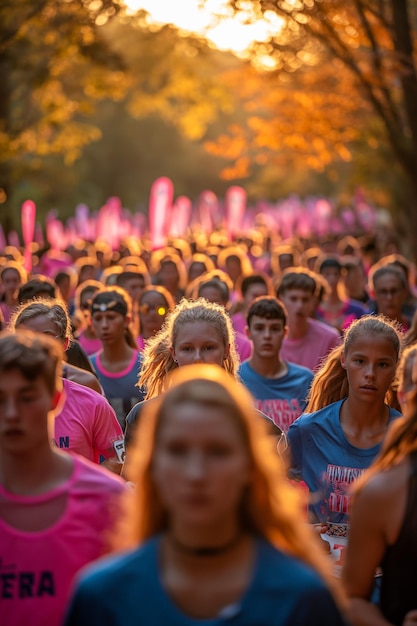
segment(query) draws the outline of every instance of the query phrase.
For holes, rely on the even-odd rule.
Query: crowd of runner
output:
[[[105,242],[79,241],[63,250],[33,248],[31,271],[26,272],[24,250],[8,245],[0,253],[0,591],[0,623],[5,625],[66,626],[152,624],[236,624],[412,626],[417,623],[417,312],[416,266],[391,245],[381,246],[371,237],[332,237],[308,242],[296,238],[276,242],[261,231],[230,240],[222,231],[208,236],[173,238],[154,251],[147,240],[130,237],[115,251]]]

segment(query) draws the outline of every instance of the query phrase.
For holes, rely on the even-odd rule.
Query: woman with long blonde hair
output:
[[[171,378],[167,391],[147,406],[137,432],[136,444],[127,463],[127,476],[137,487],[126,497],[126,507],[115,535],[115,548],[127,550],[85,572],[76,589],[67,615],[66,626],[93,626],[109,622],[114,626],[175,624],[181,626],[214,625],[229,621],[234,624],[337,626],[345,624],[337,604],[343,597],[329,574],[327,560],[309,526],[304,523],[296,494],[286,480],[279,459],[273,450],[263,422],[258,419],[248,391],[218,365],[201,364],[179,368]]]
[[[145,394],[145,400],[149,400],[157,396],[166,389],[167,377],[171,371],[187,364],[203,362],[217,364],[236,377],[239,361],[235,346],[234,333],[230,318],[223,306],[200,298],[195,301],[184,299],[168,314],[160,331],[148,340],[144,348],[142,366],[139,374],[138,385]],[[129,444],[134,429],[145,404],[138,402],[126,417],[125,442]]]

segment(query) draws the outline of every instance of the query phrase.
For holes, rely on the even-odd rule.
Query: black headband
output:
[[[121,315],[126,316],[128,311],[126,305],[123,301],[113,299],[108,302],[98,302],[96,301],[92,303],[91,308],[91,313],[93,314],[97,312],[101,312],[114,311],[121,314]]]

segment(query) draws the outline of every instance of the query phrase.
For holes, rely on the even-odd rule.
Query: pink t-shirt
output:
[[[9,322],[12,314],[18,306],[10,306],[8,305],[4,302],[0,302],[0,307],[5,325],[8,325]]]
[[[240,361],[242,362],[246,360],[251,357],[252,351],[252,343],[247,336],[239,332],[235,332],[235,343],[236,349],[239,355]]]
[[[55,416],[54,433],[54,439],[57,446],[68,451],[75,452],[94,462],[99,462],[100,455],[105,459],[118,457],[117,450],[123,445],[123,432],[113,409],[105,397],[85,386],[64,378],[63,381],[65,398],[62,410]]]
[[[247,326],[245,315],[241,312],[240,312],[233,314],[231,317],[232,324],[236,332],[238,332],[244,334],[245,332],[246,324]]]
[[[297,339],[289,339],[288,336],[284,338],[280,353],[280,357],[284,360],[301,365],[315,371],[320,367],[321,362],[329,353],[332,349],[341,344],[341,337],[337,330],[326,324],[317,320],[312,319],[308,319],[308,329],[307,333],[304,337]]]
[[[0,518],[0,624],[10,626],[59,626],[62,622],[74,576],[83,566],[103,555],[107,550],[104,534],[113,524],[113,516],[117,508],[118,499],[126,488],[124,480],[74,454],[74,468],[70,479],[49,492],[34,496],[22,496],[9,493],[0,484],[0,510],[15,511],[15,516],[35,516],[38,524],[41,511],[53,507],[65,497],[66,507],[60,519],[44,530],[33,532],[18,530]]]
[[[77,339],[79,343],[86,353],[89,356],[98,352],[102,349],[102,343],[100,339],[96,338],[90,338],[86,337],[84,333],[80,333]]]

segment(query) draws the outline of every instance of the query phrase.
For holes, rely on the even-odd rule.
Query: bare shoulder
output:
[[[391,468],[377,473],[366,482],[357,494],[352,507],[351,524],[351,531],[355,533],[355,529],[366,527],[382,533],[388,543],[393,543],[398,534],[405,510],[408,490],[409,460],[405,459]]]
[[[369,503],[375,503],[388,500],[392,503],[392,498],[396,496],[399,490],[405,486],[409,472],[409,461],[406,459],[399,463],[385,470],[379,472],[370,477],[362,487],[357,496],[358,501],[366,499]]]
[[[88,371],[78,367],[68,364],[67,363],[68,373],[68,378],[73,381],[84,386],[88,387],[101,394],[102,394],[101,386],[96,376],[92,373]]]

